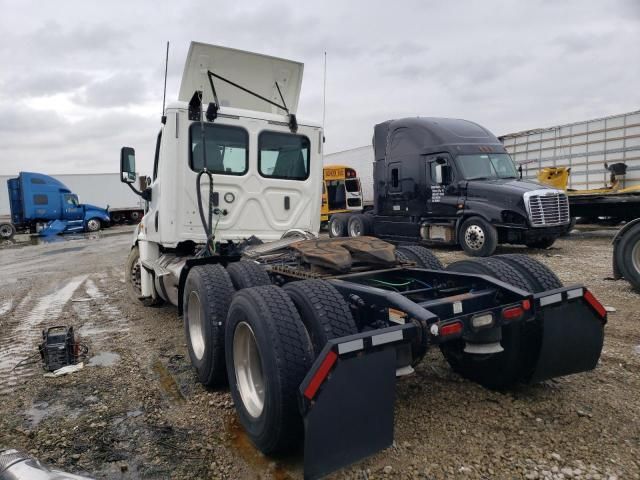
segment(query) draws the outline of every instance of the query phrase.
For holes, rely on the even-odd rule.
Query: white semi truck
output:
[[[125,277],[133,298],[145,304],[168,302],[177,306],[183,320],[189,356],[201,383],[212,388],[229,384],[239,421],[256,447],[267,455],[304,444],[304,478],[318,478],[393,444],[395,377],[410,374],[429,348],[439,347],[452,367],[462,375],[490,388],[506,388],[518,382],[528,382],[595,369],[601,351],[606,310],[584,286],[565,286],[543,265],[521,254],[461,261],[445,268],[428,249],[418,246],[397,247],[373,237],[319,239],[322,172],[322,131],[320,126],[295,118],[304,66],[297,62],[193,42],[188,53],[178,101],[167,106],[157,142],[154,176],[149,187],[138,193],[150,204],[133,237]],[[135,181],[135,151],[129,147],[121,148],[121,180],[131,186]]]

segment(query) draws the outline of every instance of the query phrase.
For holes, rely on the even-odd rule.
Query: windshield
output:
[[[516,178],[518,177],[515,165],[509,155],[504,154],[482,154],[462,155],[456,156],[456,161],[464,179],[468,180]]]

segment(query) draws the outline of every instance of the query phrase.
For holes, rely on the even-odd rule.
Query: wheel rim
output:
[[[330,221],[330,226],[331,234],[335,237],[339,237],[341,233],[339,226],[337,221],[332,221],[331,223]]]
[[[135,221],[139,220],[140,215],[139,214],[138,212],[133,212],[130,214],[130,218]]]
[[[485,242],[485,234],[483,230],[480,226],[476,225],[470,225],[465,232],[465,242],[470,249],[475,250],[480,250],[484,246]]]
[[[250,326],[245,322],[240,322],[236,328],[234,333],[233,344],[233,357],[235,374],[237,386],[244,406],[247,412],[254,418],[259,417],[264,409],[265,387],[260,355],[254,333]]]
[[[636,272],[640,273],[640,242],[636,242],[632,250],[632,260],[633,266]]]
[[[353,221],[349,227],[350,235],[352,237],[358,237],[362,235],[362,228],[359,222]]]
[[[87,222],[87,226],[88,230],[93,231],[95,231],[99,230],[99,225],[98,221],[92,219]]]
[[[10,237],[12,233],[12,229],[10,226],[6,225],[2,225],[1,227],[0,225],[0,237],[7,238],[9,238]]]
[[[187,318],[189,333],[189,337],[192,349],[197,360],[201,360],[204,355],[205,347],[204,330],[203,319],[201,313],[201,303],[197,291],[191,291],[189,295],[187,307]]]

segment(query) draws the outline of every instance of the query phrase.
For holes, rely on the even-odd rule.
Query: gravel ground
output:
[[[80,237],[45,245],[15,244],[0,249],[0,446],[21,448],[56,467],[101,478],[118,479],[159,478],[302,479],[301,453],[286,458],[270,459],[258,454],[237,425],[230,397],[227,391],[208,391],[198,384],[186,358],[182,326],[173,307],[145,308],[131,303],[126,296],[123,269],[131,236],[111,234]],[[640,479],[640,297],[624,282],[607,280],[611,273],[611,231],[591,231],[560,240],[551,250],[529,252],[552,268],[566,284],[583,283],[605,304],[615,308],[607,325],[604,351],[596,371],[518,388],[506,394],[488,391],[453,374],[437,351],[430,352],[412,376],[401,378],[397,388],[395,445],[331,478],[525,478]],[[66,377],[47,379],[36,364],[11,370],[18,361],[35,353],[41,328],[58,324],[74,325],[90,353],[83,370]],[[465,257],[457,250],[436,250],[445,264]],[[519,252],[521,248],[502,248],[499,253]]]

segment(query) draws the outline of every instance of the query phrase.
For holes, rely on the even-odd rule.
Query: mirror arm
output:
[[[138,190],[129,183],[126,183],[129,187],[134,193],[142,198],[147,201],[151,201],[152,193],[151,188],[147,188],[143,191]]]

